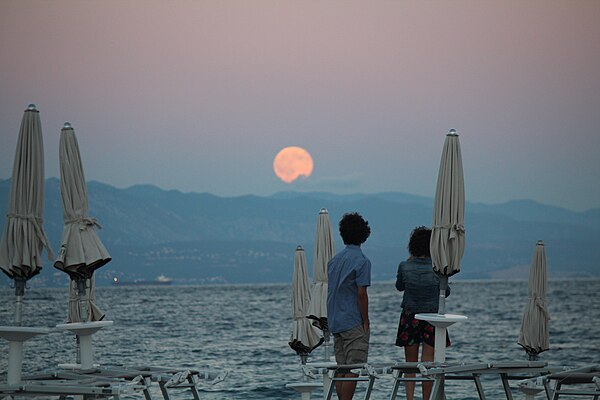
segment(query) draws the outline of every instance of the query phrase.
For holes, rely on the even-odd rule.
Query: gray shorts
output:
[[[341,333],[334,334],[334,349],[337,365],[357,364],[363,364],[367,362],[369,345],[369,340],[370,332],[365,332],[362,324]]]

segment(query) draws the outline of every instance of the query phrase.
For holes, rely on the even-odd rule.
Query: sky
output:
[[[44,136],[46,177],[59,177],[58,150],[60,129],[65,121],[71,122],[77,135],[87,180],[99,181],[121,188],[143,183],[186,192],[207,192],[221,196],[266,195],[285,190],[348,193],[402,192],[433,197],[444,138],[449,129],[456,129],[460,136],[467,201],[494,204],[523,198],[578,211],[600,207],[600,1],[511,0],[495,1],[287,1],[277,0],[153,1],[147,0],[65,1],[4,0],[0,2],[0,179],[10,178],[20,121],[27,105],[34,102],[40,111]],[[315,161],[312,176],[287,184],[273,173],[273,158],[284,146],[303,146]]]

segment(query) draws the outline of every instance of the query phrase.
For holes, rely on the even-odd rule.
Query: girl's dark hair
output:
[[[408,245],[408,250],[411,255],[415,257],[430,257],[430,247],[431,229],[424,226],[418,226],[412,231]]]
[[[371,231],[368,223],[359,213],[354,212],[354,213],[345,213],[339,223],[339,231],[345,245],[360,245],[366,241],[369,236]]]

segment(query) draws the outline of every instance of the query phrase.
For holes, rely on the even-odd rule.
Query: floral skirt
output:
[[[435,328],[427,321],[415,319],[415,313],[408,313],[402,312],[400,319],[395,345],[402,347],[416,345],[423,342],[433,347],[435,346]],[[451,344],[448,333],[446,331],[446,347],[449,347]]]

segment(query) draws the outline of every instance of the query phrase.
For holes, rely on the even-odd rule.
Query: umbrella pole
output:
[[[446,299],[445,294],[448,287],[448,276],[442,275],[439,277],[440,283],[439,285],[440,289],[438,311],[439,315],[445,314],[446,304]]]
[[[86,299],[86,283],[87,279],[83,278],[84,279],[77,279],[76,281],[79,299],[80,311],[80,316],[81,322],[88,322],[88,309]]]
[[[87,310],[85,298],[86,292],[86,279],[77,279],[76,282],[79,300],[80,316],[80,322],[87,322]],[[82,357],[82,345],[80,336],[76,334],[76,363],[81,365],[83,364]]]
[[[435,327],[435,362],[444,363],[445,361],[446,333],[446,326],[438,326],[434,323]],[[448,276],[444,275],[440,275],[439,278],[440,283],[439,284],[440,290],[439,294],[438,315],[444,315],[446,310],[446,300],[445,296],[446,290],[448,286]]]
[[[445,363],[446,337],[447,332],[446,327],[435,326],[435,339],[434,362],[443,364]],[[440,286],[438,310],[438,314],[444,315],[446,310],[446,298],[445,294],[448,286],[448,276],[444,275],[440,275]],[[445,399],[445,376],[441,375],[436,377],[438,389],[434,395],[436,399]]]
[[[15,308],[15,323],[18,327],[22,325],[22,316],[23,302],[25,287],[26,280],[21,277],[15,277],[15,293],[16,297]]]
[[[302,365],[306,365],[306,364],[308,360],[308,355],[307,353],[303,353],[299,355],[300,360],[301,364]],[[304,378],[306,378],[306,375],[304,375]]]
[[[330,334],[328,330],[328,329],[323,331],[325,346],[325,357],[326,361],[330,361]]]

